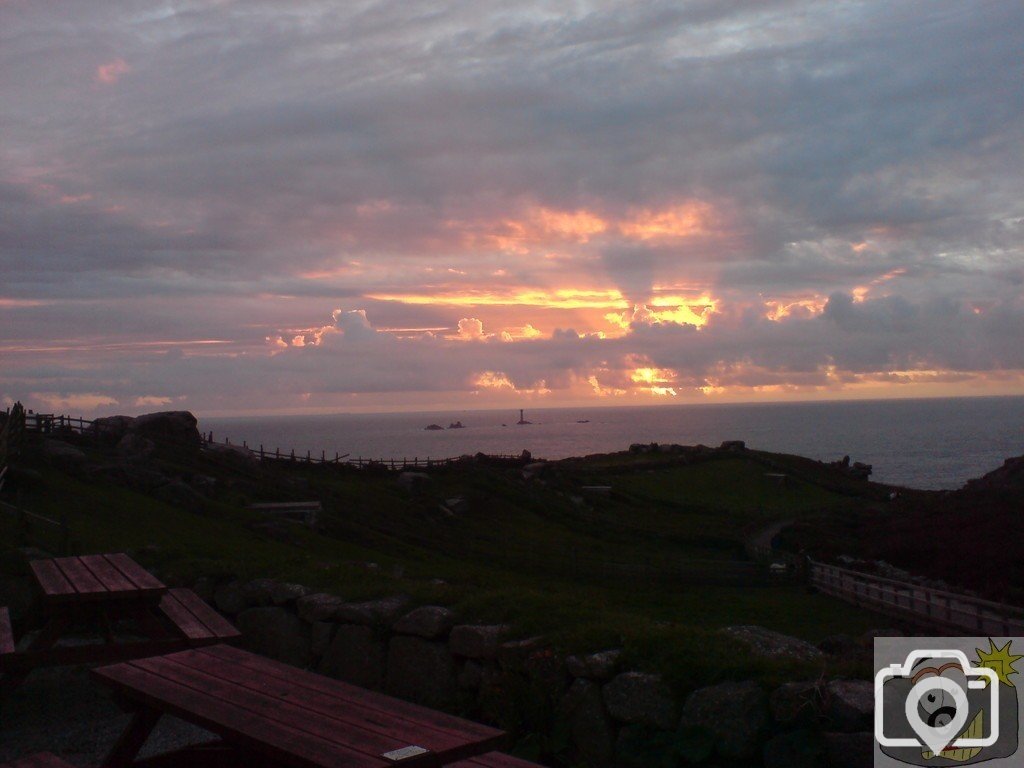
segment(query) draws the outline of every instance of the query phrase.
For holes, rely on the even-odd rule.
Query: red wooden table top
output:
[[[46,601],[51,602],[138,600],[154,600],[167,591],[167,587],[124,553],[70,557],[30,561],[30,566]]]
[[[293,766],[333,768],[378,768],[395,765],[409,766],[442,765],[502,747],[505,738],[502,731],[330,679],[224,645],[214,646],[94,669],[94,674],[129,700],[194,723],[221,736],[227,742]]]

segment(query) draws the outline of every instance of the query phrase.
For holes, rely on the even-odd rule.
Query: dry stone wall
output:
[[[443,606],[416,606],[403,596],[354,603],[298,585],[264,580],[195,584],[196,590],[239,625],[247,648],[281,661],[425,705],[493,723],[512,732],[533,756],[561,765],[625,768],[698,764],[800,768],[855,767],[871,765],[871,683],[854,680],[790,682],[768,691],[754,681],[724,682],[679,696],[656,674],[623,668],[621,652],[614,649],[563,657],[547,646],[542,637],[521,638],[507,625],[468,623]],[[732,635],[755,634],[761,644],[767,635],[741,627]],[[795,639],[782,637],[780,648]]]

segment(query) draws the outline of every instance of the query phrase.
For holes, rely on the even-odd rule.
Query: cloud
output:
[[[107,63],[97,66],[95,78],[97,82],[109,85],[116,83],[121,77],[129,72],[131,68],[123,59],[117,58]]]
[[[0,5],[0,99],[7,105],[0,168],[0,351],[0,394],[109,398],[123,405],[168,393],[193,408],[272,408],[306,392],[308,407],[347,407],[352,397],[386,407],[414,396],[459,403],[484,371],[552,399],[649,396],[628,372],[641,367],[675,372],[675,379],[649,383],[687,397],[903,391],[1012,391],[1020,360],[1024,242],[1024,102],[1018,97],[1024,11],[1012,2],[976,6],[940,0],[923,7],[877,2],[602,2],[556,8],[541,2],[407,5],[383,0],[353,6],[300,1],[285,12],[274,3],[175,5],[138,3]],[[506,387],[478,387],[481,398],[515,395]]]

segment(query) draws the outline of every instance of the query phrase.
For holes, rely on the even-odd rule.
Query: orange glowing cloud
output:
[[[634,324],[656,325],[661,324],[687,324],[699,327],[706,325],[711,314],[716,311],[718,300],[706,295],[692,298],[677,296],[658,296],[652,299],[649,304],[634,305],[632,311],[605,314],[604,319],[623,330],[628,330]]]
[[[516,329],[509,329],[502,331],[501,336],[502,340],[506,342],[512,342],[518,340],[525,340],[541,338],[545,335],[531,324],[527,323],[526,325]]]
[[[713,208],[707,203],[697,200],[690,200],[679,205],[660,210],[642,209],[618,224],[619,231],[626,237],[645,240],[668,238],[683,238],[705,233],[709,230],[713,216]]]
[[[508,291],[472,291],[442,292],[431,294],[368,294],[367,298],[379,301],[390,301],[416,305],[472,307],[481,306],[524,306],[554,309],[623,309],[629,306],[622,293],[615,289],[559,289],[552,291],[537,289],[517,289]]]
[[[487,339],[489,335],[484,333],[482,321],[476,318],[461,318],[458,323],[458,327],[457,336],[453,337],[469,341],[475,341]]]
[[[677,396],[676,388],[669,386],[676,380],[677,376],[676,372],[668,368],[645,367],[637,367],[630,372],[630,380],[635,383],[641,385],[639,388],[658,396]]]
[[[685,238],[709,233],[715,225],[716,213],[711,204],[698,200],[686,201],[661,209],[643,208],[634,210],[624,217],[614,218],[583,208],[565,210],[542,206],[531,207],[520,217],[507,217],[491,222],[476,223],[457,220],[447,222],[448,228],[461,231],[468,247],[477,247],[483,245],[514,253],[526,253],[536,246],[553,248],[566,243],[585,244],[598,235],[614,233],[622,237],[641,241]]]
[[[765,318],[774,321],[779,321],[791,317],[795,318],[808,317],[820,314],[823,310],[827,302],[827,297],[816,295],[810,297],[787,300],[773,300],[765,301]]]
[[[620,388],[605,386],[600,383],[596,375],[593,374],[587,377],[587,382],[590,386],[594,394],[598,397],[619,397],[627,394],[626,390]]]
[[[871,281],[866,285],[855,286],[852,290],[853,300],[858,303],[863,302],[872,289],[890,281],[905,274],[907,270],[901,267],[892,270],[881,275]]]
[[[483,371],[475,376],[472,383],[476,388],[495,390],[508,390],[518,394],[535,395],[546,395],[552,393],[543,379],[529,388],[518,388],[511,380],[506,373],[499,371]]]
[[[131,71],[129,66],[122,58],[118,58],[110,62],[98,66],[95,74],[95,78],[97,82],[108,85],[116,83],[121,77]]]

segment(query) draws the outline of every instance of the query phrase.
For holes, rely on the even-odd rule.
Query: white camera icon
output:
[[[877,672],[874,686],[875,706],[874,719],[876,740],[883,747],[916,747],[927,746],[937,755],[946,747],[955,749],[993,746],[999,739],[999,677],[993,669],[972,666],[965,653],[959,650],[933,650],[924,649],[911,652],[903,664],[893,664]],[[920,739],[885,736],[884,730],[884,704],[883,685],[892,678],[913,678],[913,668],[923,659],[947,659],[955,661],[962,671],[969,689],[989,689],[990,699],[987,710],[990,714],[991,732],[983,738],[961,738],[952,741],[960,732],[965,723],[968,709],[967,692],[953,680],[934,675],[925,678],[914,684],[906,698],[905,709],[906,720]],[[928,692],[940,690],[955,700],[957,716],[943,726],[930,725],[922,720],[917,711],[918,703]]]

